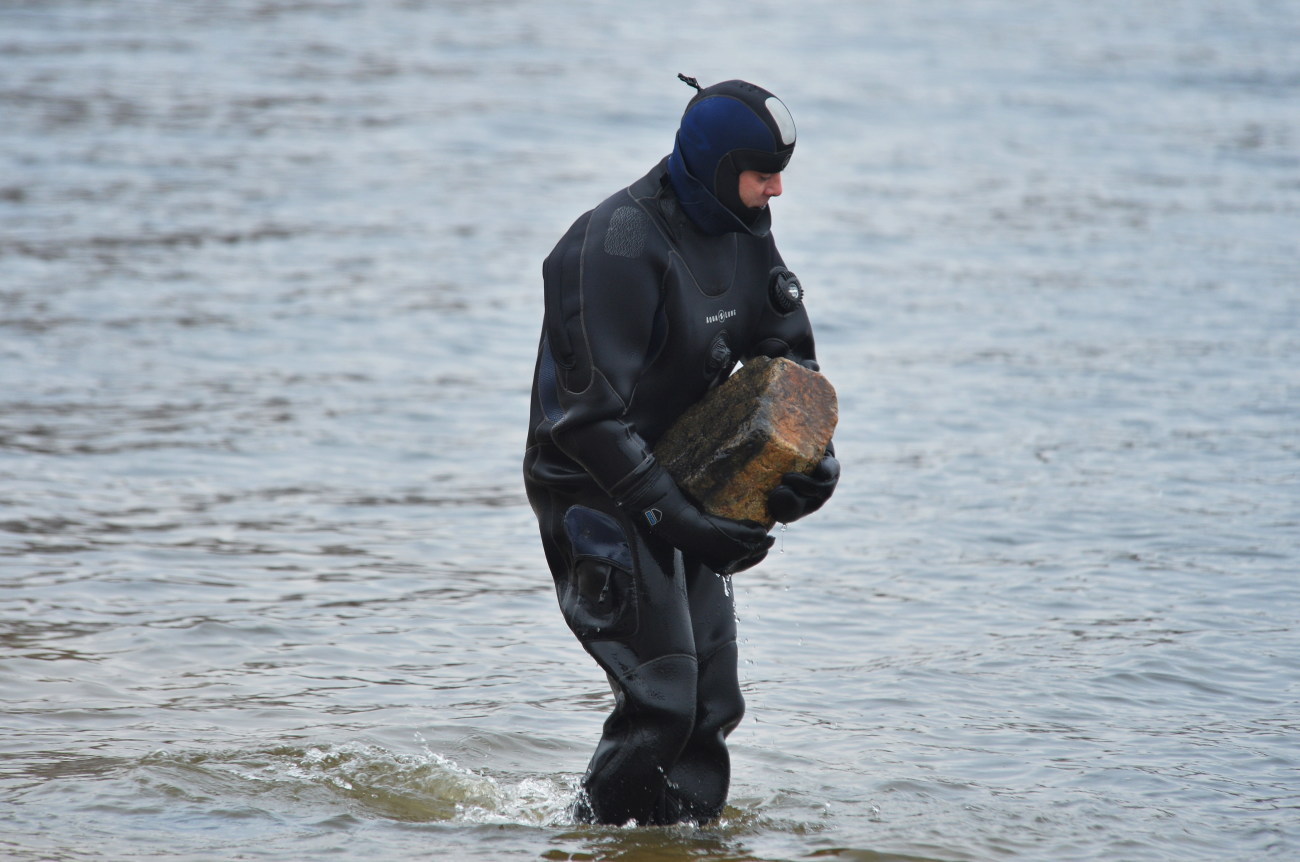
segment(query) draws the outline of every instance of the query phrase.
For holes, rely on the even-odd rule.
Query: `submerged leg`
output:
[[[632,821],[642,825],[667,825],[687,818],[669,784],[668,772],[690,734],[693,720],[695,684],[695,660],[689,656],[673,655],[650,661],[614,682],[616,707],[604,724],[603,734],[582,781],[592,821],[620,825]]]

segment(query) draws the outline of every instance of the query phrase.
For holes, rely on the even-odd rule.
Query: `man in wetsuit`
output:
[[[725,738],[740,722],[744,705],[738,681],[735,611],[729,576],[762,561],[773,540],[760,525],[708,515],[687,498],[652,455],[654,444],[675,419],[729,375],[738,361],[759,355],[784,356],[816,370],[813,337],[798,280],[786,269],[770,233],[769,199],[782,193],[782,173],[795,146],[795,126],[786,105],[761,87],[735,80],[703,88],[683,76],[697,91],[683,114],[672,153],[640,179],[578,218],[544,262],[545,311],[534,381],[524,474],[563,616],[575,635],[608,676],[616,700],[586,774],[574,817],[585,822],[652,825],[717,819],[723,809],[731,776]],[[818,509],[835,489],[840,467],[831,449],[811,475],[789,474],[768,499],[772,513],[785,523]]]

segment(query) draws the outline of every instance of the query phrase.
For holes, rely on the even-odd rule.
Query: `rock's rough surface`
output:
[[[837,424],[838,409],[835,391],[823,375],[784,358],[757,357],[746,364],[694,406],[687,410],[659,441],[654,453],[680,486],[708,512],[737,520],[749,519],[771,528],[776,521],[767,509],[766,498],[787,472],[810,472],[820,460]]]

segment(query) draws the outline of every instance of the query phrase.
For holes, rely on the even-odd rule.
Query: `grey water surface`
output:
[[[1109,860],[1293,860],[1300,847],[1300,17],[1289,0],[988,0],[629,3],[592,0],[0,0],[0,859]],[[788,102],[801,138],[773,217],[783,254],[804,283],[826,373],[839,392],[842,485],[826,510],[781,532],[769,561],[735,578],[748,715],[735,734],[732,804],[717,825],[660,829],[574,827],[565,814],[611,698],[604,681],[561,623],[519,477],[544,256],[572,219],[664,156],[688,95],[676,74],[758,81]]]

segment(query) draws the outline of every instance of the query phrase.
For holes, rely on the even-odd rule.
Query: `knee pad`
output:
[[[680,748],[692,734],[696,719],[697,665],[694,657],[683,655],[670,655],[642,664],[617,680],[623,699],[623,713],[629,721],[662,738],[662,746]]]

